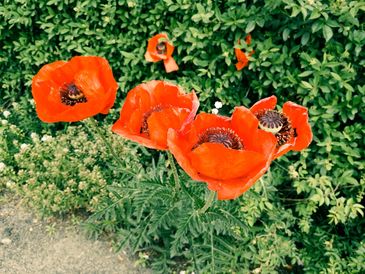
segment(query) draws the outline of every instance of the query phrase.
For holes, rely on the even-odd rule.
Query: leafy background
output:
[[[10,111],[11,115],[1,114],[0,161],[6,166],[0,170],[0,189],[11,189],[24,197],[44,214],[84,213],[89,216],[85,224],[91,235],[97,236],[104,232],[112,233],[118,248],[128,247],[131,252],[138,253],[148,266],[159,272],[182,270],[201,272],[286,273],[361,273],[365,272],[364,177],[365,116],[362,110],[365,100],[364,58],[365,30],[364,1],[328,0],[202,1],[180,0],[149,1],[63,0],[4,0],[0,8],[0,68],[1,74],[0,111]],[[280,105],[290,100],[308,107],[315,140],[302,154],[292,152],[273,163],[269,172],[248,193],[233,201],[217,202],[204,214],[198,213],[208,192],[203,184],[191,181],[180,171],[185,187],[181,190],[175,189],[168,161],[163,153],[147,150],[111,134],[108,128],[116,120],[123,99],[128,91],[139,83],[152,79],[167,79],[177,83],[187,90],[195,89],[199,95],[202,111],[210,111],[217,100],[225,104],[220,113],[229,115],[235,105],[249,106],[261,98],[276,94]],[[37,120],[30,90],[32,77],[43,65],[60,59],[66,60],[76,55],[98,55],[108,58],[120,87],[115,108],[107,117],[96,117],[122,161],[110,155],[96,132],[96,125],[90,121],[70,124],[45,124]],[[162,63],[147,63],[143,58],[148,38],[160,32],[166,32],[176,47],[174,57],[181,69],[175,73],[165,74]],[[255,50],[248,67],[236,72],[233,49],[249,32],[252,36],[252,44],[242,46],[245,51]]]

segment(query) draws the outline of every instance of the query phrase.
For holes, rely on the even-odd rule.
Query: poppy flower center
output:
[[[60,90],[61,102],[66,105],[71,106],[73,106],[78,103],[83,103],[87,102],[87,99],[82,91],[73,83],[71,83],[64,85]]]
[[[219,127],[215,127],[213,128],[208,128],[204,133],[199,136],[199,140],[198,141],[193,147],[193,149],[204,143],[216,143],[223,144],[225,147],[237,150],[239,150],[243,149],[243,145],[240,138],[232,129]]]
[[[166,42],[161,42],[157,44],[156,49],[157,53],[162,55],[166,54],[167,51]]]
[[[144,133],[148,136],[149,136],[149,132],[148,123],[147,121],[150,116],[155,112],[159,112],[163,110],[163,109],[167,107],[165,107],[161,105],[157,105],[143,115],[142,125],[140,131],[141,134]]]
[[[259,121],[259,126],[262,130],[273,133],[277,140],[277,147],[281,146],[288,142],[292,137],[295,137],[295,129],[293,129],[289,120],[284,114],[274,110],[265,110],[255,114]]]

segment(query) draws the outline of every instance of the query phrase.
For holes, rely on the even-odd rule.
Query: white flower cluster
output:
[[[23,144],[25,143],[21,144],[20,149],[21,152],[23,152],[27,150],[29,146],[29,144]]]
[[[41,139],[41,141],[46,142],[50,141],[54,138],[52,136],[48,135],[43,135]]]
[[[2,115],[6,118],[7,118],[11,115],[10,111],[6,110],[4,111],[3,111]],[[1,119],[1,124],[4,126],[8,124],[8,120],[4,119]]]
[[[212,109],[212,113],[214,114],[218,114],[219,110],[220,109],[221,109],[223,105],[222,102],[218,101],[216,101],[214,105],[216,107]]]
[[[3,115],[6,119],[7,118],[12,114],[7,110],[6,109],[3,113]]]

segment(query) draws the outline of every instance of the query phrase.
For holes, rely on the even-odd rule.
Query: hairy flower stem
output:
[[[180,188],[180,181],[179,177],[175,163],[174,159],[171,153],[171,152],[168,151],[167,153],[169,162],[172,170],[173,172],[174,179],[175,183],[175,189],[178,191]]]
[[[97,133],[103,141],[105,145],[106,145],[110,152],[117,161],[120,166],[121,170],[124,170],[122,171],[128,173],[131,175],[135,176],[136,174],[127,170],[125,170],[125,167],[123,162],[116,152],[111,143],[106,137],[99,127],[99,126],[96,119],[94,118],[90,118],[89,120]]]
[[[212,204],[215,198],[215,192],[213,191],[209,191],[209,195],[207,199],[205,204],[204,205],[201,209],[199,209],[198,213],[200,214],[204,214],[206,211]]]

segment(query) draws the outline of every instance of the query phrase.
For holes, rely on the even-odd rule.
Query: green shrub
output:
[[[127,181],[136,174],[139,174],[142,167],[138,160],[137,148],[132,147],[113,135],[107,136],[115,145],[115,149],[123,162],[118,161],[105,147],[104,140],[97,135],[95,124],[85,120],[84,124],[67,126],[63,131],[58,131],[55,136],[44,134],[43,136],[33,132],[24,133],[20,128],[13,124],[7,124],[2,131],[0,155],[4,155],[4,163],[5,167],[2,171],[1,184],[13,189],[27,200],[44,214],[62,214],[80,210],[88,212],[93,212],[102,208],[107,204],[113,201],[111,192],[107,189],[107,185],[118,185],[123,181]],[[109,131],[110,125],[101,128]]]
[[[38,205],[45,200],[50,204],[40,206],[50,213],[55,200],[69,181],[86,182],[87,192],[74,187],[71,200],[66,198],[54,211],[65,212],[81,207],[96,213],[90,220],[89,226],[96,234],[103,230],[115,231],[120,238],[119,247],[128,244],[134,251],[150,254],[151,264],[156,270],[183,269],[205,272],[300,273],[361,273],[365,271],[363,236],[365,232],[363,210],[365,185],[364,168],[364,120],[365,84],[364,80],[365,6],[364,1],[336,0],[321,1],[305,0],[241,0],[195,1],[187,0],[141,1],[71,0],[65,1],[5,0],[0,9],[0,64],[1,76],[0,103],[3,111],[9,109],[13,115],[9,119],[10,128],[2,128],[0,161],[6,163],[1,179],[10,178]],[[93,54],[107,57],[120,85],[119,101],[134,86],[148,79],[167,79],[175,81],[187,90],[196,89],[201,102],[201,110],[210,111],[216,100],[223,102],[222,114],[228,114],[236,104],[249,106],[261,98],[273,94],[279,98],[279,106],[289,100],[308,106],[315,139],[309,148],[300,154],[292,152],[273,163],[270,172],[247,193],[235,201],[217,202],[203,215],[196,212],[204,203],[205,185],[184,179],[186,190],[176,192],[163,160],[150,169],[151,157],[157,162],[158,152],[141,154],[141,163],[147,170],[132,180],[114,169],[103,165],[112,158],[99,139],[95,149],[94,134],[86,133],[85,128],[62,125],[44,125],[36,119],[33,105],[29,103],[31,78],[43,64],[81,54]],[[162,31],[166,31],[176,47],[174,57],[180,68],[177,73],[165,74],[162,63],[147,63],[143,58],[148,38]],[[233,48],[249,32],[252,36],[252,44],[243,50],[255,50],[248,67],[242,71],[236,71]],[[125,168],[140,170],[135,150],[129,148],[122,155],[131,161]],[[113,198],[100,199],[98,204],[90,205],[90,200],[102,193],[100,182],[105,182]],[[31,132],[55,136],[51,143],[34,143],[29,138]],[[79,153],[63,154],[62,148],[75,149],[74,142],[83,148]],[[62,162],[59,157],[66,160],[67,174],[56,172]],[[23,143],[30,144],[26,151],[20,153],[19,146]],[[107,124],[118,116],[115,112],[107,117]],[[18,101],[17,108],[10,108],[12,101]],[[49,194],[49,187],[52,183],[57,188]],[[120,138],[107,135],[114,142]],[[80,170],[72,169],[76,161]],[[79,173],[87,170],[86,178]],[[94,159],[92,150],[99,152]],[[29,160],[30,155],[40,162]],[[82,141],[91,146],[83,147]],[[34,186],[28,183],[36,179]]]

